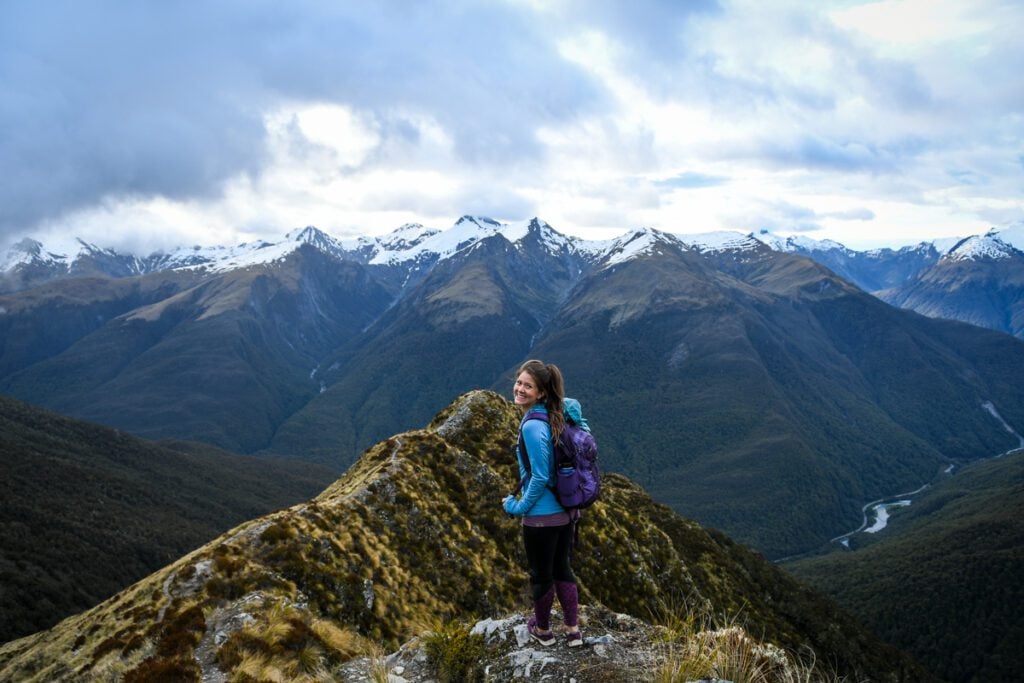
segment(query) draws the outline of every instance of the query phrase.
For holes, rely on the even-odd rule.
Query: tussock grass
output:
[[[386,654],[384,650],[379,644],[372,643],[368,655],[370,660],[368,673],[372,683],[390,683],[390,675],[391,667],[388,663]]]
[[[484,637],[479,634],[471,634],[469,626],[455,622],[447,622],[423,636],[424,646],[428,661],[440,683],[470,683],[483,680],[483,670],[482,661],[486,650]]]
[[[317,619],[312,622],[312,631],[324,646],[335,653],[337,657],[344,661],[368,650],[374,651],[375,646],[371,647],[370,643],[349,628],[341,628],[328,620]]]
[[[376,646],[350,628],[341,626],[327,619],[310,617],[309,613],[290,606],[278,604],[267,610],[263,620],[240,629],[223,644],[217,654],[219,664],[233,672],[233,681],[308,681],[331,680],[331,672],[338,665],[358,656],[374,652]]]
[[[705,607],[690,607],[685,599],[668,603],[654,615],[654,621],[665,629],[663,646],[656,655],[660,660],[653,668],[654,683],[678,683],[709,678],[723,679],[738,683],[842,683],[845,679],[819,665],[812,650],[805,656],[795,655],[773,644],[754,637],[742,626],[738,617],[716,617]]]

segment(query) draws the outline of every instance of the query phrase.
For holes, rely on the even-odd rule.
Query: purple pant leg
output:
[[[555,594],[555,590],[552,586],[542,597],[534,601],[534,614],[538,628],[545,631],[550,629],[550,616]]]
[[[565,625],[570,627],[577,626],[578,618],[578,588],[576,582],[555,581],[555,587],[559,602],[562,608]]]

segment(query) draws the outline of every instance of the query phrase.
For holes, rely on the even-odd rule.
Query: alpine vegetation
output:
[[[310,501],[246,522],[97,606],[40,633],[0,646],[0,679],[25,681],[142,680],[334,680],[355,668],[381,680],[389,665],[411,675],[419,658],[380,657],[417,637],[428,646],[424,656],[458,681],[477,656],[494,657],[507,680],[527,666],[530,657],[495,633],[513,634],[528,604],[517,526],[502,513],[498,500],[515,483],[511,454],[518,418],[512,405],[493,393],[479,390],[460,397],[423,428],[397,434],[369,448],[340,479]],[[615,474],[602,477],[602,499],[585,511],[575,560],[591,643],[565,665],[581,680],[635,680],[663,666],[665,653],[650,657],[653,634],[636,657],[626,634],[653,628],[636,622],[683,607],[692,613],[733,615],[746,633],[757,635],[761,652],[810,653],[852,680],[928,680],[928,674],[855,624],[827,600],[806,589],[757,554],[658,505],[635,484]],[[473,623],[509,619],[505,630],[482,627],[482,642],[449,630],[436,637],[439,622]],[[687,640],[735,638],[727,633],[703,628]]]

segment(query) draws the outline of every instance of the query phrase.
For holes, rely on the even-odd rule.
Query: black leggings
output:
[[[570,566],[573,537],[573,523],[561,526],[549,527],[539,527],[523,526],[524,544],[528,562],[532,593],[535,602],[541,599],[552,587],[555,581],[576,583]]]

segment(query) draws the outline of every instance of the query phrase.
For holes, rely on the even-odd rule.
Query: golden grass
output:
[[[813,652],[804,657],[794,655],[773,644],[754,638],[738,622],[738,618],[728,617],[716,620],[706,607],[690,608],[685,601],[678,601],[655,615],[654,621],[665,628],[664,644],[657,656],[660,660],[654,667],[653,679],[655,683],[680,683],[708,678],[724,679],[737,683],[840,683],[843,679],[831,671],[824,670],[818,665]]]
[[[328,620],[317,619],[312,622],[312,630],[321,643],[335,653],[338,658],[344,660],[350,659],[368,650],[369,648],[367,641],[350,628],[341,628]]]

